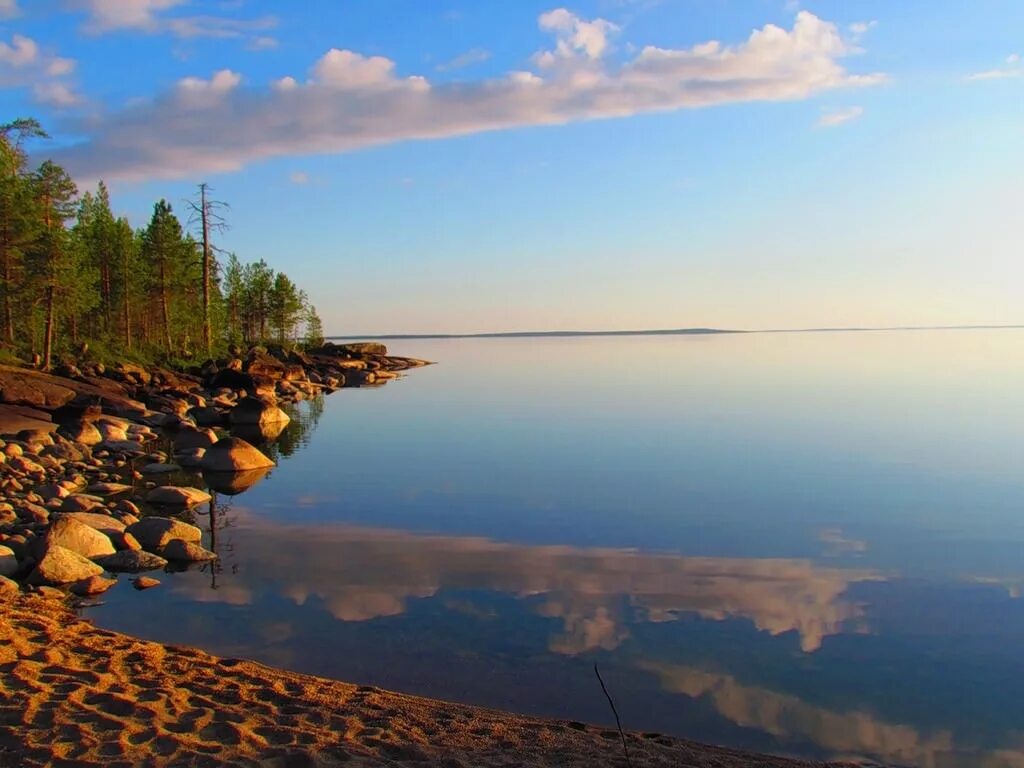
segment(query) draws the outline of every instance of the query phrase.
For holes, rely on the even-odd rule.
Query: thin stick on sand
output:
[[[602,690],[610,705],[615,718],[618,730],[621,740],[626,762],[628,767],[632,768],[628,750],[627,743],[621,724],[618,712],[601,676],[597,665],[595,662],[594,670],[601,686]]]

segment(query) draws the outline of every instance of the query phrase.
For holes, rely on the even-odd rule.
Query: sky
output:
[[[116,211],[143,227],[160,197],[180,211],[202,181],[229,205],[229,228],[216,243],[245,261],[263,259],[305,288],[331,334],[720,327],[734,329],[1024,323],[1024,2],[1005,0],[588,0],[560,6],[559,0],[0,0],[0,122],[34,115],[53,137],[32,147],[34,161],[49,156],[69,169],[83,191],[105,180]]]

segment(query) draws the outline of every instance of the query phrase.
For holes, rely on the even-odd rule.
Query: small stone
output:
[[[77,582],[71,585],[70,590],[75,595],[84,597],[98,595],[108,590],[117,583],[117,579],[111,579],[100,576],[92,576],[87,579]]]
[[[132,585],[135,589],[140,591],[152,588],[160,585],[161,582],[155,578],[144,576],[139,576],[132,580]]]

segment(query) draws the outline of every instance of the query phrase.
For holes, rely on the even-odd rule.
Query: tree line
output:
[[[228,253],[222,266],[211,237],[225,228],[225,204],[211,200],[208,186],[200,183],[196,199],[186,202],[187,217],[184,224],[167,200],[157,202],[147,225],[134,230],[126,218],[114,216],[105,184],[81,194],[66,170],[48,160],[30,169],[26,143],[47,136],[34,119],[20,119],[0,126],[0,345],[15,355],[36,356],[45,369],[60,355],[81,349],[84,342],[113,355],[129,355],[139,359],[180,360],[214,356],[233,344],[323,342],[321,321],[305,293],[283,272],[275,272],[262,260],[249,264]]]

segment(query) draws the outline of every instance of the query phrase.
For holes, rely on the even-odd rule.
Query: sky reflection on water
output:
[[[122,584],[88,615],[104,626],[325,675],[418,693],[549,715],[606,722],[609,718],[590,666],[599,660],[628,727],[671,732],[707,741],[794,754],[865,757],[904,765],[1024,767],[1024,564],[1024,478],[1020,471],[1024,416],[1024,334],[1017,330],[889,333],[393,342],[396,351],[440,362],[380,389],[347,390],[299,410],[302,417],[280,445],[280,466],[239,497],[220,497],[219,570],[166,575],[163,588],[138,595]]]

